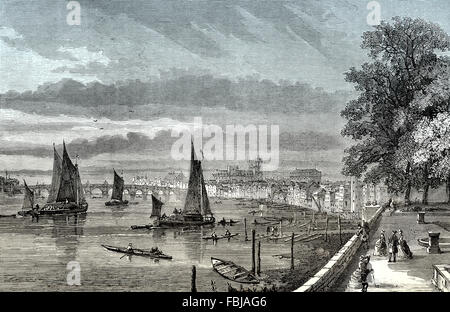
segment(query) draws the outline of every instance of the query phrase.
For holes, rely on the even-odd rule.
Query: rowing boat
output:
[[[218,274],[227,279],[236,282],[240,283],[253,284],[258,284],[260,281],[251,272],[244,268],[230,261],[218,259],[218,258],[211,257],[211,261],[213,268]]]
[[[107,250],[126,254],[140,256],[153,258],[168,259],[172,259],[172,257],[168,255],[166,255],[162,253],[153,252],[149,250],[145,250],[136,248],[133,248],[131,251],[124,247],[117,247],[109,245],[102,245],[104,244],[100,245]]]
[[[221,220],[217,222],[218,224],[223,225],[232,225],[237,223],[240,221],[235,221],[231,219],[229,221]]]
[[[156,228],[155,226],[149,224],[147,225],[133,225],[132,224],[131,229],[135,230],[138,229],[146,229],[150,230]]]
[[[227,238],[229,239],[238,235],[240,234],[238,233],[229,235],[216,236],[218,237],[206,236],[202,237],[202,239],[207,240],[213,239],[214,240],[222,239]]]
[[[10,215],[0,215],[0,218],[16,218],[16,214],[12,214]]]

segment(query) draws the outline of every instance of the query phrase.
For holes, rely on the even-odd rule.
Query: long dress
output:
[[[387,247],[386,240],[384,236],[385,235],[381,235],[379,239],[376,241],[375,246],[374,255],[377,256],[387,256]]]
[[[403,257],[407,259],[411,259],[413,258],[413,254],[410,249],[409,246],[403,236],[400,236],[399,242],[400,248],[403,254]]]

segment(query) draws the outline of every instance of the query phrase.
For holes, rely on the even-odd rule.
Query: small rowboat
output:
[[[238,233],[229,235],[216,236],[218,237],[206,236],[202,237],[202,239],[207,240],[214,239],[212,240],[217,240],[227,238],[229,239],[238,235],[240,234]]]
[[[236,282],[240,283],[253,284],[257,284],[260,282],[251,272],[240,266],[230,261],[218,259],[218,258],[211,257],[211,261],[213,268],[218,274],[227,279]]]
[[[0,218],[16,218],[16,214],[12,214],[10,215],[0,215]]]
[[[162,253],[156,253],[149,250],[146,250],[134,248],[130,251],[126,250],[128,249],[124,247],[118,247],[107,245],[102,245],[104,244],[100,245],[107,250],[126,254],[140,256],[152,258],[167,259],[172,259],[172,257],[164,254]]]
[[[240,221],[235,221],[231,219],[228,221],[222,220],[218,221],[218,224],[223,225],[232,225],[237,223]]]
[[[133,225],[132,224],[131,229],[135,230],[138,229],[146,229],[150,230],[156,228],[158,228],[154,226],[149,224],[147,225]]]

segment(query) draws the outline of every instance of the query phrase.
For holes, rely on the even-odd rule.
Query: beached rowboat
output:
[[[253,284],[257,284],[260,282],[251,272],[240,266],[230,261],[218,259],[218,258],[211,257],[211,261],[213,268],[217,273],[223,277],[232,281],[240,283]]]

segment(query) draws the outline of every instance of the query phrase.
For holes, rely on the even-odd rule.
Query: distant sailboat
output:
[[[49,197],[46,204],[38,211],[40,215],[52,214],[75,213],[86,212],[88,208],[88,205],[85,199],[84,192],[79,174],[78,165],[74,165],[71,160],[67,151],[65,143],[63,143],[63,157],[61,158],[54,147],[54,158],[52,182],[51,189],[49,193]]]
[[[31,214],[32,210],[34,206],[34,192],[30,189],[26,183],[25,179],[24,181],[24,185],[25,191],[24,198],[22,206],[22,210],[17,213],[22,216],[23,216]]]
[[[161,217],[155,221],[155,226],[166,227],[191,226],[214,224],[215,220],[210,207],[210,204],[205,185],[201,161],[196,159],[196,157],[193,143],[191,140],[191,154],[190,173],[187,193],[183,211],[174,215],[167,217]]]
[[[159,220],[161,218],[161,214],[162,206],[165,204],[157,198],[152,194],[151,196],[152,198],[152,209],[150,218],[154,218],[157,220]],[[132,225],[131,228],[134,229],[151,229],[156,227],[148,223],[148,225]]]
[[[151,218],[153,217],[160,218],[161,216],[162,205],[163,207],[164,203],[157,198],[152,194],[151,196],[152,198],[152,207]]]
[[[118,175],[114,169],[113,168],[114,174],[114,178],[113,189],[112,193],[111,200],[105,203],[106,206],[128,205],[128,200],[123,200],[124,184],[124,179]]]

